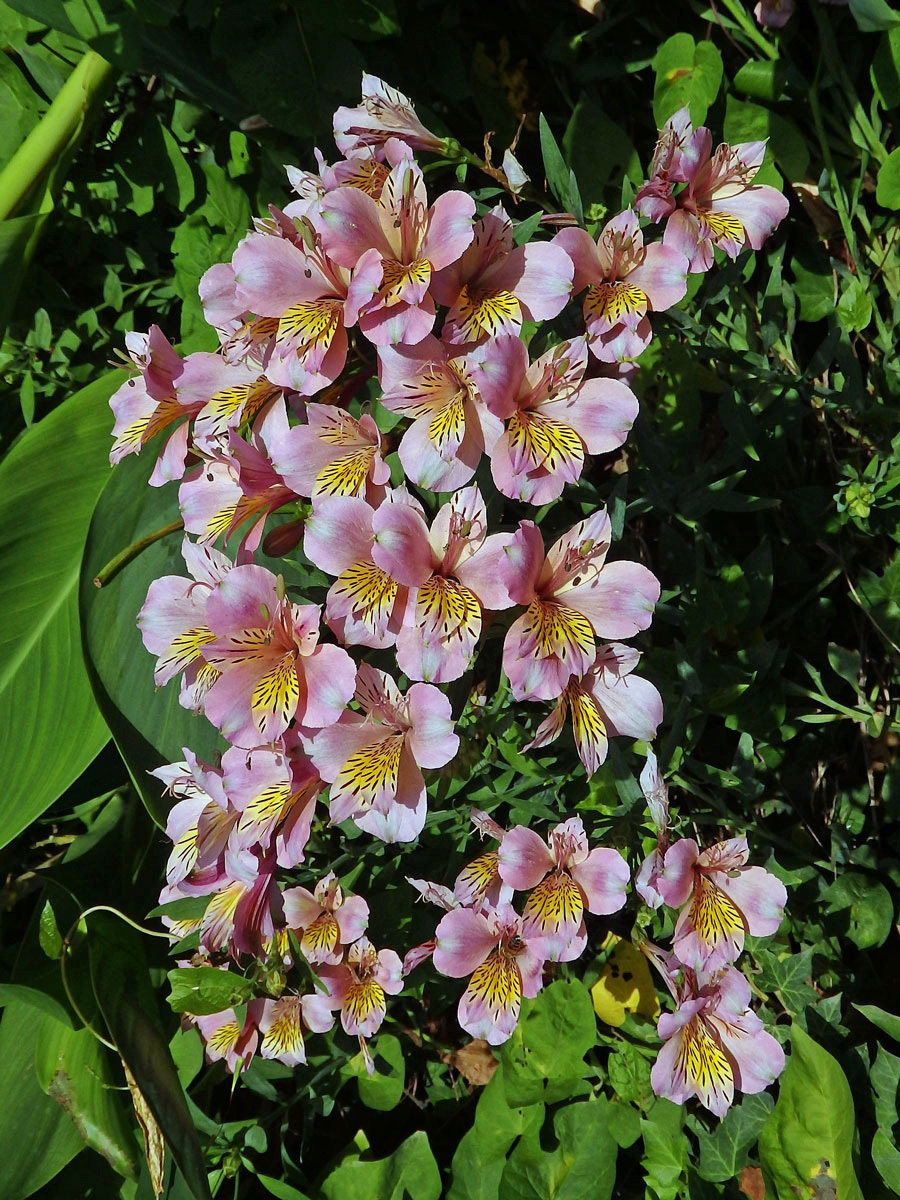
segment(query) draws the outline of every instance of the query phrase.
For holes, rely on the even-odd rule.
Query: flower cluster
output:
[[[518,519],[523,504],[538,512],[581,478],[589,457],[621,448],[639,410],[630,382],[652,334],[650,316],[684,299],[689,272],[709,269],[715,251],[759,246],[787,209],[778,192],[751,184],[765,148],[758,143],[712,150],[708,129],[692,129],[685,109],[666,124],[637,203],[591,235],[567,214],[551,216],[526,243],[501,205],[486,211],[461,189],[429,194],[416,152],[454,158],[453,144],[426,130],[406,96],[366,74],[361,105],[334,114],[338,162],[287,173],[295,198],[256,221],[228,262],[214,265],[200,281],[200,299],[220,348],[181,357],[157,327],[126,340],[137,373],[114,395],[113,463],[166,435],[149,483],[179,482],[186,574],[155,580],[137,619],[160,686],[178,678],[182,705],[206,716],[230,744],[218,765],[202,764],[192,755],[157,772],[175,798],[167,830],[173,844],[164,899],[205,897],[202,917],[171,922],[174,938],[195,932],[203,964],[261,964],[258,995],[242,1010],[196,1017],[210,1056],[246,1064],[255,1051],[291,1064],[303,1061],[303,1030],[327,1030],[339,1010],[344,1030],[365,1040],[385,1016],[385,996],[402,988],[400,959],[365,938],[368,908],[328,871],[313,887],[284,887],[280,872],[311,872],[306,845],[325,817],[387,842],[413,842],[426,823],[426,772],[449,765],[460,746],[445,686],[470,671],[488,625],[508,609],[502,663],[513,699],[553,704],[528,746],[547,746],[571,719],[577,751],[589,776],[605,761],[610,736],[652,739],[663,716],[659,692],[635,672],[640,653],[626,641],[649,627],[661,585],[643,563],[611,558],[612,524],[603,510],[587,514],[547,547],[536,519]],[[476,820],[500,845],[464,870],[452,890],[417,880],[420,890],[447,910],[432,942],[407,954],[407,970],[431,953],[439,972],[470,979],[458,1012],[464,1028],[495,1043],[510,1035],[523,997],[538,993],[545,963],[572,961],[586,948],[584,913],[607,914],[623,906],[629,869],[616,850],[589,847],[580,819],[563,821],[545,839],[521,826],[506,832],[481,813]],[[712,880],[714,857],[674,851],[651,874],[667,903],[687,903],[691,880]],[[295,552],[330,580],[323,605],[306,602],[271,565]],[[692,972],[716,970],[724,960],[718,944],[711,963],[695,921],[680,922],[674,951]],[[729,874],[738,851],[723,852],[728,887],[708,886],[740,909],[746,894]],[[563,337],[547,326],[577,296],[583,306]],[[300,955],[318,982],[289,987],[286,972]],[[402,680],[367,659],[390,651]],[[520,916],[511,905],[513,889],[529,892]],[[650,224],[664,221],[663,238],[649,241]]]
[[[763,867],[747,865],[749,850],[745,837],[719,842],[700,852],[695,839],[683,838],[669,843],[668,791],[651,748],[640,780],[657,832],[657,844],[643,862],[634,883],[638,894],[652,909],[665,905],[677,910],[671,953],[647,942],[641,947],[660,971],[677,1005],[675,1013],[661,1015],[657,1029],[665,1044],[650,1075],[654,1092],[680,1104],[694,1094],[715,1114],[723,1117],[738,1090],[748,1093],[763,1091],[784,1068],[784,1054],[778,1041],[765,1030],[759,1017],[749,1010],[750,988],[745,976],[732,965],[743,949],[745,933],[765,937],[777,932],[787,898],[785,885]]]

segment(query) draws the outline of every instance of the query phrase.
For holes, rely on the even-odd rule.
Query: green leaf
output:
[[[895,210],[900,209],[900,147],[890,153],[879,169],[877,178],[876,195],[877,202],[884,207]]]
[[[348,1061],[344,1069],[348,1074],[356,1075],[360,1100],[369,1108],[380,1111],[389,1111],[396,1107],[402,1098],[405,1080],[405,1070],[402,1050],[399,1040],[391,1034],[381,1034],[371,1047],[376,1073],[370,1077],[366,1068],[364,1056],[361,1052]],[[388,1066],[386,1073],[379,1069],[379,1062]]]
[[[108,475],[109,433],[112,421],[106,401],[125,377],[122,372],[112,372],[72,396],[19,438],[0,465],[0,607],[5,615],[0,634],[0,705],[5,715],[0,727],[0,760],[4,765],[4,801],[0,818],[0,845],[6,844],[49,807],[84,770],[106,743],[110,734],[93,699],[82,656],[77,604],[78,573],[92,511]],[[60,721],[64,713],[65,737],[60,737]]]
[[[7,1006],[0,1024],[0,1060],[3,1064],[4,1086],[0,1095],[0,1200],[23,1200],[52,1180],[84,1146],[84,1142],[62,1107],[44,1093],[37,1080],[35,1070],[35,1051],[40,1024],[32,1007],[12,1000]]]
[[[738,69],[734,77],[734,87],[754,99],[773,101],[779,99],[786,83],[787,72],[783,63],[779,61],[751,59]]]
[[[81,617],[85,649],[97,699],[136,787],[153,817],[164,824],[160,804],[163,788],[146,773],[165,762],[181,760],[184,746],[190,746],[204,761],[211,761],[221,742],[211,723],[179,706],[177,681],[157,692],[153,678],[154,659],[145,650],[135,621],[152,580],[166,575],[185,575],[180,534],[171,535],[149,546],[102,589],[94,586],[94,577],[118,553],[133,542],[178,519],[177,493],[170,488],[152,488],[146,485],[160,447],[158,441],[145,449],[140,456],[127,458],[115,468],[96,507],[87,540],[80,587]]]
[[[900,25],[900,15],[883,0],[849,0],[850,9],[859,29],[864,32],[873,32],[885,30]]]
[[[781,1081],[777,1103],[760,1134],[759,1150],[767,1191],[772,1190],[777,1200],[796,1200],[796,1193],[809,1194],[812,1181],[823,1172],[836,1181],[836,1189],[842,1200],[863,1200],[852,1162],[852,1149],[855,1123],[853,1097],[846,1077],[835,1059],[795,1023],[791,1032],[791,1055]]]
[[[885,1183],[896,1195],[900,1195],[900,1152],[884,1130],[878,1129],[875,1134],[872,1145],[872,1158],[875,1166]]]
[[[4,1007],[13,1003],[26,1005],[36,1011],[51,1016],[57,1021],[71,1026],[71,1019],[68,1011],[61,1002],[52,995],[37,988],[17,983],[1,983],[0,988],[0,1007]]]
[[[420,1131],[407,1138],[390,1157],[372,1161],[345,1160],[325,1179],[321,1189],[326,1200],[404,1200],[439,1200],[442,1192],[440,1174],[425,1132]]]
[[[63,946],[62,936],[59,931],[55,915],[50,901],[46,900],[39,919],[39,944],[48,958],[55,960],[59,958],[62,952]]]
[[[790,181],[802,179],[806,174],[810,159],[804,136],[793,122],[761,105],[737,100],[734,96],[728,96],[726,103],[726,114],[723,130],[725,138],[732,143],[755,140],[768,140],[768,152]],[[754,178],[754,183],[773,183],[777,187],[781,186],[777,175],[766,162]]]
[[[607,1116],[608,1100],[600,1099],[569,1104],[557,1111],[554,1120],[554,1131],[559,1145],[553,1150],[543,1149],[539,1126],[532,1125],[524,1134],[510,1157],[501,1179],[498,1200],[544,1200],[547,1196],[559,1200],[609,1200],[615,1184],[617,1145],[609,1130]]]
[[[681,1181],[688,1164],[689,1148],[687,1137],[683,1130],[684,1108],[665,1100],[659,1100],[650,1112],[649,1119],[641,1121],[644,1150],[642,1162],[648,1187],[659,1200],[672,1200],[683,1193]]]
[[[900,1042],[900,1016],[886,1011],[874,1005],[857,1005],[852,1005],[874,1025],[893,1039]]]
[[[187,1012],[195,1016],[215,1014],[247,1001],[252,995],[252,983],[240,976],[211,967],[174,968],[167,975],[172,988],[169,1003],[174,1012]]]
[[[609,117],[596,101],[583,95],[573,112],[563,137],[563,149],[578,181],[580,194],[586,206],[602,203],[604,189],[612,177],[618,189],[622,175],[638,184],[643,180],[643,173],[640,157],[626,132]]]
[[[574,214],[581,224],[583,221],[583,209],[577,182],[573,171],[568,166],[544,116],[540,113],[539,122],[539,131],[544,169],[548,187],[553,195],[564,209]]]
[[[884,108],[892,109],[900,103],[900,27],[895,27],[885,33],[881,39],[871,67],[871,76],[874,90]]]
[[[656,75],[653,102],[654,114],[658,127],[662,126],[673,114],[686,105],[690,108],[691,121],[695,127],[702,124],[710,106],[718,94],[723,75],[723,66],[720,52],[712,42],[706,41],[696,44],[689,33],[677,33],[660,45],[652,62]]]
[[[478,1099],[473,1126],[461,1139],[452,1160],[452,1182],[447,1194],[447,1200],[498,1200],[498,1191],[506,1163],[506,1155],[517,1138],[540,1130],[544,1119],[544,1105],[530,1105],[526,1107],[512,1107],[507,1103],[503,1081],[503,1067],[501,1063]]]
[[[127,1117],[121,1093],[114,1089],[122,1081],[113,1075],[108,1052],[89,1029],[75,1030],[46,1015],[40,1026],[35,1055],[36,1075],[41,1088],[66,1111],[86,1144],[104,1157],[119,1174],[129,1178],[137,1178],[139,1163],[131,1122]]]
[[[879,1127],[890,1132],[898,1119],[898,1088],[900,1088],[900,1057],[895,1056],[879,1045],[876,1059],[870,1070],[870,1079],[875,1097],[875,1111],[876,1121]]]
[[[578,1094],[578,1086],[587,1069],[583,1056],[596,1044],[596,1020],[588,991],[581,982],[574,980],[558,980],[542,991],[534,1001],[523,1002],[521,1018],[512,1036],[503,1046],[501,1053],[507,1102],[513,1107],[543,1102],[551,1103]]]
[[[204,1158],[168,1045],[168,1036],[163,1033],[156,1014],[156,997],[150,982],[148,966],[140,936],[111,915],[100,913],[91,915],[88,940],[92,983],[100,1009],[114,1042],[157,1122],[170,1152],[195,1200],[211,1200]]]
[[[849,872],[840,876],[823,892],[823,898],[828,901],[827,913],[847,913],[849,925],[845,935],[860,949],[868,949],[882,945],[891,932],[893,920],[893,902],[889,891],[883,884],[864,875],[854,872]]]
[[[756,981],[761,988],[777,992],[784,1006],[794,1016],[816,1000],[816,991],[808,982],[812,972],[813,949],[807,946],[797,954],[787,954],[781,959],[769,948],[762,948],[755,953],[761,969]]]
[[[39,116],[37,97],[12,59],[4,53],[0,57],[0,111],[5,115],[0,125],[0,168],[7,163],[37,123]]]
[[[260,1174],[256,1176],[259,1183],[265,1188],[266,1192],[280,1200],[309,1200],[308,1196],[279,1179],[265,1175]]]
[[[742,1103],[734,1105],[712,1133],[698,1132],[699,1157],[698,1172],[703,1179],[713,1182],[724,1182],[737,1177],[746,1164],[749,1150],[756,1141],[762,1128],[773,1108],[774,1101],[767,1092],[743,1097]]]
[[[873,309],[873,302],[864,284],[855,277],[848,280],[842,290],[837,307],[837,314],[841,324],[848,332],[858,332],[864,329],[869,323],[872,317]]]

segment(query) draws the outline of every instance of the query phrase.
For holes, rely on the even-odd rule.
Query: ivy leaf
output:
[[[559,1144],[552,1151],[543,1148],[539,1127],[532,1125],[516,1146],[503,1173],[497,1200],[540,1200],[544,1197],[553,1197],[557,1200],[581,1200],[588,1195],[593,1200],[610,1200],[615,1182],[615,1170],[618,1147],[609,1130],[607,1115],[609,1104],[605,1098],[569,1104],[559,1109],[554,1117],[554,1131]]]
[[[583,1057],[596,1042],[596,1023],[589,995],[583,984],[574,980],[558,980],[542,991],[534,1001],[523,1003],[523,1014],[511,1038],[504,1045],[501,1053],[507,1102],[513,1107],[543,1102],[551,1103],[575,1095],[587,1068]]]
[[[795,1200],[797,1193],[807,1194],[814,1180],[822,1174],[833,1178],[841,1200],[864,1200],[853,1168],[852,1149],[855,1126],[853,1098],[847,1078],[836,1060],[795,1023],[791,1032],[791,1056],[781,1080],[778,1101],[760,1133],[759,1152],[768,1194],[770,1187],[777,1200]]]
[[[698,1132],[698,1141],[700,1152],[698,1172],[703,1179],[712,1182],[724,1182],[737,1177],[746,1163],[749,1150],[756,1141],[774,1106],[773,1098],[767,1093],[745,1096],[740,1104],[733,1107],[712,1133]]]
[[[410,1200],[439,1200],[442,1191],[440,1173],[425,1132],[420,1131],[407,1138],[389,1157],[373,1161],[345,1160],[324,1181],[321,1189],[325,1200],[345,1200],[348,1196],[356,1200]]]

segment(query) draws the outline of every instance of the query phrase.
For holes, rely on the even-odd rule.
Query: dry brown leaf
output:
[[[469,1084],[477,1086],[484,1086],[490,1081],[498,1065],[491,1049],[487,1042],[481,1039],[474,1039],[466,1045],[455,1051],[442,1055],[442,1061],[459,1071]]]
[[[761,1168],[755,1167],[744,1167],[741,1173],[740,1188],[741,1193],[747,1196],[752,1200],[765,1200],[766,1190]]]
[[[164,1188],[165,1142],[159,1126],[132,1074],[123,1059],[122,1064],[138,1122],[143,1132],[146,1158],[150,1176],[151,1186],[157,1199],[162,1195]]]

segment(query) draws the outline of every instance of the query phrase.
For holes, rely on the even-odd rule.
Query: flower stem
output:
[[[119,574],[122,569],[147,548],[155,542],[183,528],[183,520],[180,518],[135,541],[114,556],[101,570],[93,580],[95,587],[101,588],[107,585]]]

